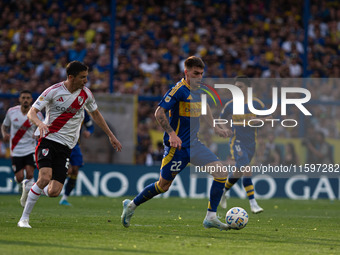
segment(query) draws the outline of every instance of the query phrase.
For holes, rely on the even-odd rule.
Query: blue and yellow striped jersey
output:
[[[220,119],[225,119],[229,121],[228,127],[230,124],[230,119],[232,119],[232,128],[233,134],[230,141],[234,141],[235,139],[239,140],[247,145],[252,145],[256,143],[257,128],[248,126],[247,123],[252,118],[256,118],[256,115],[250,112],[247,103],[245,104],[244,109],[244,115],[233,115],[233,100],[229,100],[225,105],[220,115]],[[261,100],[257,98],[253,98],[253,105],[255,109],[261,110],[265,110],[266,108],[264,104]]]
[[[201,114],[201,97],[200,99],[201,91],[199,90],[190,90],[190,86],[184,78],[180,81],[165,94],[163,98],[158,105],[164,109],[169,110],[170,124],[173,129],[182,141],[182,147],[190,147],[190,142],[197,138],[197,134],[199,130],[199,118]],[[169,146],[169,136],[165,131],[164,136],[164,144]]]

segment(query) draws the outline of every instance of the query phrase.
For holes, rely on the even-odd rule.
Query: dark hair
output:
[[[205,65],[201,58],[195,56],[191,56],[187,58],[184,63],[185,69],[189,69],[193,67],[198,67],[204,69]]]
[[[32,92],[29,90],[23,90],[20,92],[20,96],[23,94],[30,94],[32,97]]]
[[[73,61],[67,64],[66,70],[67,76],[71,75],[76,76],[81,72],[86,71],[88,71],[88,66],[79,61]]]
[[[245,84],[246,86],[250,87],[251,83],[249,78],[247,78],[249,77],[245,75],[241,75],[236,77],[235,78],[235,83],[237,82],[241,82]]]

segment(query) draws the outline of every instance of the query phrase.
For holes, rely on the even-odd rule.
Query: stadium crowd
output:
[[[220,78],[232,78],[243,73],[252,78],[297,78],[302,77],[319,78],[306,83],[306,87],[311,91],[312,99],[319,101],[308,108],[314,116],[304,121],[304,133],[322,131],[326,137],[340,138],[340,118],[339,104],[321,104],[326,101],[338,101],[340,97],[340,86],[335,79],[324,82],[324,78],[340,78],[339,56],[340,52],[340,3],[332,0],[311,0],[308,36],[308,67],[303,75],[302,60],[304,52],[303,1],[284,0],[270,1],[266,0],[240,1],[226,0],[184,1],[124,0],[117,2],[114,60],[114,93],[129,94],[160,97],[173,85],[183,77],[183,61],[190,55],[200,56],[206,64],[205,77]],[[0,93],[15,94],[23,88],[39,93],[52,84],[66,78],[65,66],[68,61],[77,60],[82,61],[90,67],[89,81],[87,85],[94,92],[109,92],[110,52],[110,0],[85,0],[55,1],[51,0],[31,1],[20,1],[2,0],[0,4],[1,17],[0,22]],[[157,102],[152,101],[139,102],[138,113],[139,122],[138,131],[137,163],[143,163],[155,153],[151,147],[150,129],[160,130],[153,116]],[[290,137],[300,137],[298,128],[287,130],[278,128],[272,130],[275,136]],[[14,101],[10,99],[0,99],[0,120]],[[261,95],[256,95],[262,99],[271,98],[271,85],[261,87]],[[300,112],[292,110],[288,116],[301,120]]]

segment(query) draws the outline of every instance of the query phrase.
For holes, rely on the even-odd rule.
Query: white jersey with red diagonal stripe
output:
[[[34,133],[36,126],[28,120],[27,115],[22,113],[20,104],[11,108],[7,111],[6,116],[3,122],[3,126],[10,127],[10,142],[11,156],[18,157],[22,157],[34,153],[36,144],[36,140],[34,137]],[[43,120],[43,115],[39,112],[38,116],[40,120]]]
[[[72,93],[65,87],[64,82],[61,82],[46,89],[34,103],[32,106],[41,111],[45,107],[46,115],[44,123],[49,125],[49,133],[44,137],[67,146],[72,149],[77,143],[81,126],[84,116],[84,107],[88,112],[92,112],[97,109],[97,105],[91,91],[85,87]]]

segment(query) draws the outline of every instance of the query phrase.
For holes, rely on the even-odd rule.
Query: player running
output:
[[[65,187],[65,191],[59,203],[61,205],[71,206],[72,205],[68,202],[68,198],[72,191],[75,187],[78,174],[79,170],[79,168],[83,166],[83,156],[80,147],[80,142],[78,141],[75,147],[72,149],[70,157],[70,166],[68,172],[68,177],[66,181]],[[93,132],[94,130],[94,126],[92,121],[89,115],[85,110],[84,112],[84,118],[83,125],[81,126],[85,126],[85,130],[81,130],[82,134],[85,138],[89,138]]]
[[[27,90],[20,91],[19,101],[20,105],[14,106],[7,111],[6,115],[1,127],[1,131],[5,142],[10,142],[10,149],[12,161],[12,168],[15,176],[14,178],[17,183],[22,185],[22,190],[25,190],[25,185],[29,190],[34,183],[34,175],[35,163],[34,154],[36,143],[34,136],[34,132],[37,127],[32,122],[28,120],[27,114],[31,106],[32,100],[32,96],[31,92]],[[24,208],[27,195],[24,191],[20,199],[21,204]],[[40,112],[37,116],[41,122],[43,120],[43,116]],[[24,169],[26,173],[26,179],[24,180],[25,176]],[[9,129],[11,133],[8,133]]]
[[[195,165],[204,166],[214,166],[219,165],[222,170],[222,165],[218,158],[204,145],[198,139],[197,134],[199,130],[199,123],[201,111],[200,90],[198,90],[203,75],[204,63],[199,57],[191,56],[185,60],[185,78],[180,81],[171,89],[164,96],[155,112],[156,119],[164,130],[164,154],[161,167],[160,176],[158,181],[149,185],[131,201],[127,199],[123,201],[123,212],[121,218],[122,224],[126,227],[130,227],[130,220],[136,208],[143,203],[151,199],[155,196],[168,190],[177,174],[178,174],[185,168],[189,161]],[[226,173],[222,172],[216,172],[212,174],[214,178],[210,192],[210,200],[208,206],[207,214],[203,222],[204,228],[217,228],[221,230],[228,230],[229,226],[227,224],[220,222],[216,215],[217,208],[221,198],[226,179]],[[227,137],[230,133],[216,126],[215,131],[220,136]],[[213,118],[209,107],[205,118],[212,127],[213,122]],[[170,123],[166,115],[169,110],[170,119]]]
[[[31,228],[29,221],[29,217],[35,204],[42,193],[51,197],[57,197],[60,193],[67,175],[71,151],[78,141],[79,133],[84,116],[84,108],[88,111],[93,120],[102,128],[109,138],[112,145],[117,151],[121,151],[122,147],[120,143],[111,131],[98,109],[97,105],[93,96],[89,89],[84,86],[87,82],[88,71],[88,67],[79,61],[72,61],[66,66],[67,80],[54,85],[46,89],[35,102],[28,113],[29,120],[39,127],[40,135],[39,143],[35,151],[39,176],[37,181],[28,192],[28,196],[23,213],[18,223],[18,227]],[[39,119],[37,113],[45,108],[46,110],[46,118],[44,122]]]
[[[232,99],[225,104],[220,116],[221,119],[227,119],[231,117],[233,121],[232,132],[232,136],[229,143],[232,158],[236,163],[236,168],[239,170],[243,166],[248,166],[250,163],[255,153],[256,145],[257,128],[242,125],[243,121],[247,122],[251,119],[261,119],[249,111],[248,104],[245,103],[245,115],[233,115],[233,108]],[[250,170],[243,173],[240,171],[234,173],[229,174],[228,178],[225,184],[225,189],[220,204],[222,208],[227,208],[226,193],[243,175],[243,185],[250,203],[251,211],[254,213],[259,213],[264,211],[257,203],[254,196],[254,186],[251,178],[252,174]],[[237,76],[235,79],[235,85],[242,90],[245,100],[247,100],[247,90],[251,83],[247,76]],[[260,110],[266,109],[264,104],[259,98],[253,98],[253,107]],[[251,125],[257,125],[254,120]],[[271,116],[267,116],[263,119],[271,118]]]

